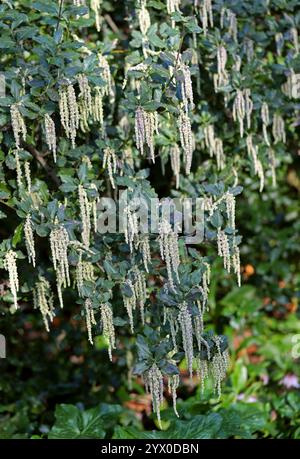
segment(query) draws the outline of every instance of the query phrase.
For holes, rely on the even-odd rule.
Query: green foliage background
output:
[[[86,7],[75,7],[72,1],[65,1],[61,12],[57,1],[7,1],[0,4],[0,70],[6,80],[6,96],[0,98],[0,161],[1,257],[12,247],[17,252],[21,288],[18,299],[21,309],[12,315],[12,298],[7,283],[7,272],[1,269],[1,332],[7,339],[7,358],[1,361],[0,400],[0,437],[7,438],[249,438],[259,437],[300,438],[299,360],[292,358],[292,337],[300,333],[297,308],[299,293],[299,100],[290,99],[280,90],[291,70],[300,74],[300,54],[296,52],[290,31],[292,27],[299,30],[300,14],[298,0],[212,1],[215,25],[204,35],[200,12],[191,1],[181,1],[181,12],[168,17],[165,1],[147,1],[152,23],[145,40],[151,52],[147,58],[148,72],[132,72],[123,91],[124,69],[145,61],[142,48],[145,37],[140,33],[137,16],[138,1],[103,1],[101,5],[101,32],[96,31],[93,13],[88,16]],[[242,287],[238,289],[234,276],[225,272],[216,254],[215,237],[218,224],[227,226],[225,209],[220,209],[206,227],[208,236],[202,244],[194,248],[201,257],[180,242],[182,264],[179,271],[181,280],[176,299],[162,296],[167,271],[157,256],[153,257],[149,277],[150,299],[145,310],[151,324],[147,330],[136,322],[137,331],[154,350],[169,333],[160,326],[163,305],[169,302],[175,310],[203,275],[203,259],[213,264],[206,327],[215,334],[227,336],[232,362],[221,399],[217,400],[209,383],[202,395],[197,384],[187,381],[185,361],[175,361],[185,381],[178,392],[180,420],[175,418],[168,394],[162,414],[163,431],[158,431],[140,379],[132,379],[131,367],[138,362],[135,337],[130,334],[120,290],[133,264],[123,235],[94,236],[92,262],[98,266],[96,285],[85,284],[85,296],[93,295],[96,314],[99,302],[108,301],[113,306],[118,343],[113,363],[109,361],[100,323],[95,328],[95,347],[87,343],[82,304],[73,288],[64,290],[64,309],[58,312],[49,334],[44,331],[40,314],[32,309],[32,290],[39,274],[44,274],[55,287],[55,277],[49,257],[48,237],[56,216],[65,226],[73,240],[81,239],[77,188],[80,183],[88,190],[93,182],[100,196],[114,196],[107,172],[102,166],[103,150],[107,145],[116,151],[118,162],[117,187],[130,191],[132,197],[220,196],[229,189],[237,196],[237,225],[241,241]],[[115,101],[104,98],[104,129],[92,124],[88,133],[79,133],[73,150],[59,123],[58,90],[67,77],[76,87],[76,74],[85,73],[92,87],[106,85],[96,56],[99,52],[107,57],[115,84]],[[181,173],[180,188],[176,189],[169,157],[170,147],[179,140],[176,125],[181,102],[180,77],[170,80],[167,64],[180,51],[191,68],[195,108],[190,114],[196,144],[190,176]],[[245,138],[240,139],[238,123],[232,120],[232,105],[237,89],[250,88],[254,106],[251,128],[265,172],[266,182],[262,194],[251,161],[247,156]],[[159,111],[160,132],[155,138],[156,164],[141,157],[135,146],[134,127],[135,108],[140,105],[147,111]],[[32,190],[17,190],[13,135],[9,108],[14,102],[21,102],[20,110],[26,122],[28,134],[20,152],[21,164],[29,160],[32,173]],[[272,187],[269,149],[263,141],[260,111],[263,101],[268,104],[271,118],[277,112],[285,119],[287,142],[271,143],[276,159],[277,188]],[[204,127],[213,122],[218,138],[223,140],[226,165],[220,172],[203,145]],[[217,49],[223,43],[228,53],[229,84],[216,93],[213,88]],[[38,256],[37,269],[27,263],[23,231],[27,212],[32,213]],[[54,117],[59,140],[56,164],[47,150],[43,125],[45,112]],[[236,13],[238,24],[238,41],[219,25],[222,6]],[[275,35],[280,32],[284,39],[282,55],[276,53]],[[134,167],[127,164],[123,154],[127,148],[133,153]],[[161,367],[168,375],[168,351],[167,346]],[[242,57],[241,72],[233,70],[237,55]],[[71,251],[69,263],[75,268],[79,255]],[[249,39],[253,41],[253,57],[246,59]],[[132,78],[140,82],[139,92],[133,87]],[[286,377],[292,377],[294,387],[287,387]],[[119,124],[124,116],[128,125],[124,130]],[[152,240],[151,249],[158,254],[157,242]],[[238,174],[238,187],[233,188],[235,177],[233,170]],[[137,253],[133,262],[141,263],[141,256]],[[224,94],[229,104],[224,106]],[[22,85],[25,79],[25,96]]]

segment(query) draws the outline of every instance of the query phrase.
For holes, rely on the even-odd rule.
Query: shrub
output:
[[[153,409],[159,418],[164,382],[167,378],[176,413],[176,391],[179,384],[179,364],[184,357],[190,377],[196,372],[203,384],[209,374],[219,395],[228,364],[227,338],[204,329],[204,317],[208,312],[208,296],[212,262],[220,256],[225,269],[240,282],[240,237],[235,219],[236,198],[249,183],[247,176],[255,178],[257,193],[276,185],[276,169],[289,161],[297,143],[295,106],[299,93],[299,53],[297,1],[229,1],[142,0],[122,2],[100,1],[6,1],[0,7],[2,57],[0,67],[5,80],[6,96],[0,98],[1,150],[1,217],[3,221],[1,250],[2,264],[9,278],[10,294],[3,298],[11,304],[10,311],[19,313],[26,298],[40,312],[47,331],[59,310],[67,302],[86,323],[89,341],[93,345],[93,334],[101,331],[106,339],[109,356],[113,363],[115,349],[127,347],[125,336],[132,334],[136,343],[134,374],[142,375],[153,400]],[[177,205],[189,202],[188,214],[193,220],[192,229],[177,231],[176,223],[183,211],[172,212],[172,220],[167,220],[165,211],[174,201],[157,202],[162,195],[177,198]],[[141,203],[150,204],[156,203],[157,233],[142,233],[139,224]],[[117,220],[118,231],[100,232],[111,217],[108,205],[114,197],[119,211],[125,195],[124,213]],[[196,225],[202,225],[203,239],[194,241]],[[201,205],[199,222],[199,197]]]

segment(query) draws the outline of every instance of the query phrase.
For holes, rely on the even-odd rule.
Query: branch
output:
[[[167,82],[163,90],[162,89],[162,94],[163,96],[170,85],[173,80],[175,72],[177,69],[179,61],[181,49],[182,49],[183,43],[185,36],[185,34],[183,34],[180,40],[179,48],[177,54],[174,69],[174,71]]]
[[[10,130],[11,126],[11,123],[8,123],[0,127],[0,131],[2,132],[6,132],[6,131]]]
[[[56,26],[56,30],[57,32],[60,22],[62,13],[63,3],[64,0],[60,0],[59,8],[58,17],[57,23]]]
[[[104,17],[105,20],[111,29],[115,34],[119,36],[120,39],[124,40],[126,37],[124,34],[118,27],[109,14],[105,14]]]
[[[23,144],[24,149],[32,154],[40,164],[47,174],[57,186],[60,186],[61,182],[59,178],[56,174],[54,170],[49,166],[43,156],[32,146],[28,144]]]

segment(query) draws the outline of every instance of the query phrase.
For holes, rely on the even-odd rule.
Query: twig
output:
[[[115,34],[119,36],[121,39],[125,39],[125,35],[123,33],[118,27],[113,20],[109,14],[105,14],[104,17],[107,23]]]
[[[175,71],[177,70],[178,62],[179,62],[180,54],[185,36],[184,33],[181,38],[177,54],[174,69],[174,71],[167,82],[162,92],[162,95],[165,94],[166,91],[170,85],[173,80]]]
[[[56,26],[56,30],[57,32],[60,23],[62,11],[63,3],[64,0],[60,0],[59,7],[58,18]]]
[[[23,144],[23,148],[34,156],[39,163],[46,172],[47,174],[57,186],[60,186],[61,182],[59,178],[56,174],[54,170],[49,166],[43,156],[31,145],[27,144]]]

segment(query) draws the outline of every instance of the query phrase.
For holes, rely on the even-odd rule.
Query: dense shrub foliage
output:
[[[38,313],[47,332],[55,334],[60,321],[68,318],[77,331],[69,340],[79,342],[81,323],[85,322],[89,344],[106,348],[111,364],[102,353],[100,361],[93,361],[93,347],[88,354],[88,379],[94,384],[106,380],[106,368],[121,380],[125,372],[130,387],[134,375],[141,375],[152,400],[152,407],[158,418],[168,389],[176,417],[177,390],[180,386],[180,370],[184,365],[191,379],[195,374],[204,393],[208,377],[218,397],[229,365],[228,339],[224,333],[224,323],[235,326],[244,315],[256,315],[255,292],[242,284],[251,276],[256,254],[268,245],[264,268],[256,273],[256,287],[264,290],[266,313],[273,310],[274,289],[281,289],[279,282],[287,277],[289,284],[281,305],[288,303],[293,293],[295,268],[294,255],[298,250],[295,228],[278,228],[284,242],[273,252],[269,225],[276,206],[288,207],[292,224],[298,211],[296,198],[284,198],[284,177],[297,154],[300,86],[300,59],[298,34],[300,14],[298,1],[172,0],[101,1],[91,0],[48,1],[6,0],[0,4],[1,40],[0,70],[5,80],[5,94],[0,98],[1,182],[0,188],[1,220],[1,267],[6,280],[3,311],[9,332],[13,334],[25,313],[38,327]],[[193,232],[176,232],[176,221],[166,221],[162,201],[157,207],[157,233],[139,232],[139,209],[135,203],[150,203],[162,197],[194,200],[189,212],[193,217]],[[213,423],[216,437],[250,436],[255,429],[243,419],[243,414],[232,424],[224,406],[224,412],[210,414],[198,413],[193,426]],[[116,231],[100,232],[98,222],[103,223],[103,198],[113,198],[119,211],[125,191],[127,198],[124,210],[125,220],[117,219]],[[199,224],[196,203],[200,197],[204,239],[195,242],[192,237]],[[232,288],[237,301],[224,297],[217,311],[218,289],[224,289],[224,283]],[[60,425],[59,416],[78,408],[61,405],[51,434],[54,439]],[[291,167],[289,184],[299,191],[299,180]],[[184,421],[172,420],[175,430],[188,429]],[[122,438],[126,431],[119,426],[114,436]],[[105,405],[94,416],[107,416]],[[126,435],[135,437],[133,425]],[[229,322],[236,313],[236,323]],[[66,327],[65,335],[74,333]],[[116,407],[115,417],[122,416]]]

